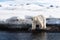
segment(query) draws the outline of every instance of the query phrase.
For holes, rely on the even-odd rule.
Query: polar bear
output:
[[[36,28],[37,23],[39,25],[39,29],[46,29],[46,19],[43,15],[39,15],[34,17],[33,16],[32,26],[32,30],[35,30]]]

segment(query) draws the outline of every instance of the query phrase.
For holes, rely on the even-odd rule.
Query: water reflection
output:
[[[22,32],[12,32],[0,31],[0,40],[60,40],[60,33],[48,33],[46,32],[34,33]]]
[[[33,40],[47,40],[47,36],[46,32],[42,32],[40,33],[34,33],[33,36]]]

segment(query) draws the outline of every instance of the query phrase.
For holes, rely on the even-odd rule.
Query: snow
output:
[[[9,4],[2,4],[1,3],[2,7],[0,7],[0,20],[5,20],[11,17],[16,16],[20,18],[25,19],[25,17],[26,15],[31,16],[43,15],[47,18],[53,17],[54,18],[60,18],[60,8],[52,8],[54,7],[47,9],[46,7],[42,7],[34,4],[26,5],[18,5],[14,6],[13,4],[13,6],[9,6]]]

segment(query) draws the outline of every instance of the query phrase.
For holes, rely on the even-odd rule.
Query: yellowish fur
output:
[[[40,29],[46,29],[46,19],[43,15],[39,15],[34,17],[33,16],[32,28],[32,29],[36,29],[36,25],[38,24]]]

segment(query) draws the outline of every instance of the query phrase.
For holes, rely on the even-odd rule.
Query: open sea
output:
[[[53,32],[42,32],[38,33],[26,32],[10,32],[4,31],[0,31],[0,40],[60,40],[60,33],[56,32],[51,33]]]

